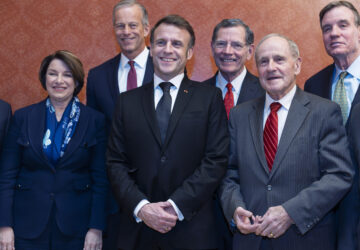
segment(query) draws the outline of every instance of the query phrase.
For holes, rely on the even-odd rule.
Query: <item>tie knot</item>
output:
[[[280,109],[282,105],[278,102],[273,102],[273,104],[272,102],[270,106],[271,112],[276,112]]]
[[[232,91],[233,85],[231,83],[227,83],[226,86],[228,91],[231,92]]]
[[[170,88],[173,84],[169,82],[163,82],[159,84],[159,85],[163,91],[164,92],[170,92]]]
[[[340,73],[339,80],[343,80],[347,75],[348,74],[347,71],[344,71]]]
[[[136,63],[132,60],[129,60],[128,63],[132,69],[134,67],[134,63]]]

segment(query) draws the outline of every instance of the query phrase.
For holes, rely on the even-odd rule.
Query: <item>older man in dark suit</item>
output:
[[[7,130],[9,126],[11,117],[12,115],[11,106],[7,103],[4,101],[0,100],[0,153],[2,149],[2,146]]]
[[[245,67],[245,63],[251,59],[254,51],[254,34],[247,24],[239,19],[224,19],[214,27],[212,36],[211,47],[213,55],[218,71],[213,77],[203,82],[215,86],[221,90],[227,114],[229,116],[230,109],[234,106],[258,97],[265,93],[259,82],[258,78],[249,72]],[[227,224],[217,197],[214,201],[215,205],[216,220],[219,240],[218,250],[232,250],[232,234]]]
[[[328,66],[317,73],[306,81],[304,89],[306,91],[334,101],[340,105],[342,112],[344,124],[348,128],[348,118],[352,113],[352,107],[356,104],[360,102],[360,93],[359,89],[360,79],[360,16],[354,5],[347,1],[333,1],[326,5],[320,12],[320,22],[323,38],[324,45],[327,52],[333,59],[334,63]],[[356,170],[354,186],[339,205],[337,215],[338,213],[338,250],[353,250],[358,249],[357,242],[359,237],[355,232],[359,221],[360,199],[358,187],[358,169],[354,169]]]
[[[353,174],[347,140],[338,105],[322,98],[306,93],[296,87],[296,75],[300,74],[301,62],[297,46],[293,41],[281,35],[271,34],[262,39],[256,49],[255,56],[260,82],[266,92],[264,96],[236,107],[231,111],[229,128],[231,137],[229,165],[227,173],[220,189],[221,201],[226,217],[238,230],[234,237],[234,249],[261,250],[275,249],[280,250],[302,250],[306,249],[329,250],[336,250],[334,213],[332,209],[350,188]]]
[[[226,125],[227,121],[220,90],[215,87],[189,80],[184,73],[186,62],[192,57],[195,38],[194,31],[188,22],[180,16],[172,15],[160,19],[151,32],[151,54],[153,58],[155,74],[153,83],[121,94],[114,115],[107,156],[108,173],[115,196],[121,208],[122,224],[119,225],[120,229],[118,248],[123,249],[151,250],[156,249],[215,249],[217,245],[212,198],[214,192],[221,180],[226,169],[229,139]]]
[[[109,133],[116,100],[121,93],[142,85],[151,82],[153,75],[153,66],[149,51],[145,44],[145,39],[150,30],[147,11],[144,6],[139,3],[135,0],[122,0],[115,5],[113,9],[113,22],[115,35],[121,50],[120,54],[96,67],[89,71],[87,82],[87,105],[105,114],[107,122],[107,128]],[[108,212],[109,212],[108,226],[104,236],[104,250],[112,250],[116,247],[117,235],[117,226],[120,222],[117,213],[118,209],[115,201],[111,194],[109,198]]]

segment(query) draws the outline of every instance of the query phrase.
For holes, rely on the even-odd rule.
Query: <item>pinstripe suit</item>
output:
[[[305,249],[328,250],[335,249],[335,233],[334,214],[331,210],[350,188],[353,174],[347,141],[339,107],[332,102],[304,92],[298,88],[291,104],[279,144],[271,173],[266,164],[263,142],[263,115],[265,96],[240,105],[231,110],[229,128],[231,139],[229,164],[226,176],[220,188],[220,196],[223,209],[229,223],[236,208],[240,206],[252,212],[256,215],[263,215],[269,207],[282,205],[295,223],[279,238],[269,240],[272,248],[278,250],[301,250]],[[244,235],[238,232],[234,238],[234,249],[259,250],[262,238],[253,234]]]

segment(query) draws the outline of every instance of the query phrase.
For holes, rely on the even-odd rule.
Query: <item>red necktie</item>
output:
[[[224,99],[224,103],[228,119],[229,119],[229,116],[230,110],[234,105],[234,98],[232,90],[233,87],[231,83],[227,83],[226,88],[227,86],[227,92]]]
[[[271,171],[276,153],[277,149],[278,141],[278,118],[277,111],[281,108],[281,104],[277,102],[273,102],[270,106],[271,111],[266,121],[264,131],[263,133],[264,147],[266,159],[270,171]]]
[[[134,65],[134,61],[128,61],[129,65],[130,65],[130,69],[128,73],[127,84],[127,90],[129,90],[133,89],[137,87],[137,80],[136,71]]]

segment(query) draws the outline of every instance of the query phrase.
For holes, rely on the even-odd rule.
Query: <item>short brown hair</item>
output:
[[[54,52],[54,53],[47,56],[42,60],[39,71],[39,79],[43,88],[46,90],[46,73],[50,63],[55,59],[58,59],[64,62],[69,68],[72,74],[73,78],[75,82],[75,89],[73,95],[73,96],[77,96],[77,95],[81,90],[84,84],[84,72],[82,63],[79,58],[75,56],[72,52],[65,50],[59,50]]]
[[[188,46],[188,48],[192,48],[195,44],[195,34],[193,29],[189,22],[184,18],[178,15],[168,15],[159,20],[151,30],[150,39],[151,44],[155,43],[154,42],[154,33],[157,28],[162,24],[174,25],[176,28],[187,30],[190,35],[190,40]]]
[[[343,6],[349,9],[353,12],[354,17],[354,21],[356,25],[356,26],[360,26],[360,18],[359,13],[352,3],[351,3],[347,1],[333,1],[328,4],[320,11],[319,15],[320,21],[320,26],[323,19],[324,15],[332,9],[334,8]]]

